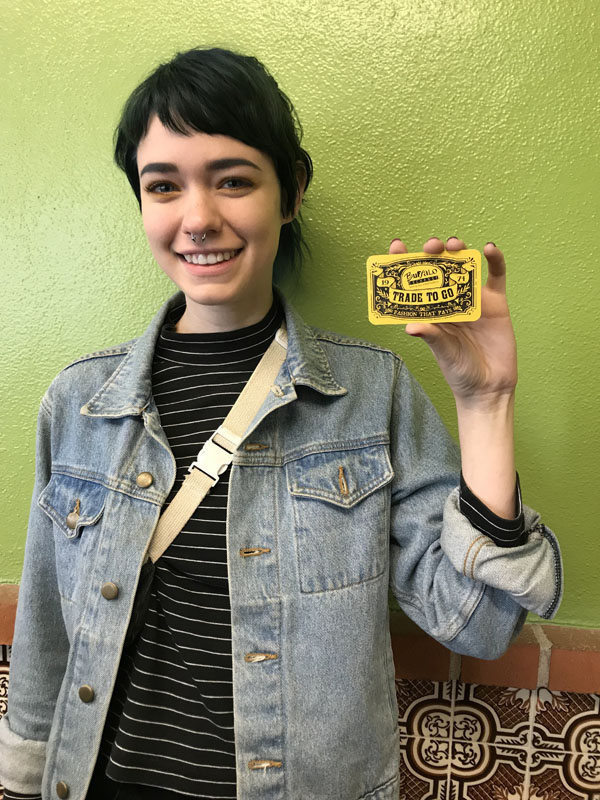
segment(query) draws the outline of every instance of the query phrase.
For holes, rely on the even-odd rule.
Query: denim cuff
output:
[[[514,547],[524,544],[527,539],[523,510],[519,477],[517,472],[516,477],[517,511],[516,518],[510,519],[500,517],[490,510],[468,487],[461,471],[460,480],[459,506],[461,511],[475,528],[488,536],[498,547]]]
[[[41,786],[46,760],[46,754],[47,742],[27,739],[13,732],[10,727],[10,710],[0,719],[0,751],[2,755],[2,762],[0,766],[0,783],[4,786],[12,787],[13,792],[17,791],[25,795],[29,794],[34,796],[41,791]]]
[[[458,487],[450,493],[444,508],[444,520],[440,542],[442,549],[458,572],[470,579],[493,587],[507,593],[522,607],[547,619],[554,617],[561,600],[563,588],[562,563],[558,543],[552,531],[541,523],[539,514],[527,506],[523,505],[526,533],[525,543],[517,547],[499,547],[491,538],[474,527],[462,512],[459,505],[459,491]]]

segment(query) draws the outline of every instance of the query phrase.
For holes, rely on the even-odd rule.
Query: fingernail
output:
[[[492,244],[495,248],[496,246],[494,242],[488,242],[485,244]]]
[[[394,238],[391,243],[393,244],[395,242],[401,242],[402,240],[398,238]]]
[[[452,239],[457,239],[460,237],[455,236],[451,236],[450,235],[449,240]]]

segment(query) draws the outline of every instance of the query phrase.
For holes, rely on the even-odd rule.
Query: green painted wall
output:
[[[159,60],[192,46],[215,44],[253,53],[264,60],[298,107],[316,170],[304,216],[314,256],[294,290],[295,302],[310,322],[381,343],[402,353],[454,431],[453,404],[426,346],[395,327],[371,327],[366,319],[365,262],[367,255],[385,252],[391,238],[401,235],[414,250],[431,234],[462,236],[471,247],[493,240],[505,250],[510,270],[510,298],[519,345],[520,372],[517,431],[518,464],[526,498],[561,536],[566,568],[566,594],[557,623],[600,627],[600,594],[597,587],[599,496],[596,484],[598,442],[596,301],[595,252],[598,223],[599,36],[597,0],[372,0],[247,0],[153,0],[88,2],[73,0],[0,0],[0,47],[3,57],[0,99],[2,314],[0,583],[19,581],[33,473],[34,425],[39,399],[55,373],[77,355],[138,335],[171,287],[151,260],[134,199],[124,178],[111,163],[111,136],[121,105],[132,89]]]

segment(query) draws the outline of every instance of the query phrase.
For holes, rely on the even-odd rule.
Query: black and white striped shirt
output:
[[[230,614],[225,527],[229,474],[228,470],[194,513],[189,522],[157,562],[147,617],[142,631],[131,651],[124,653],[101,745],[101,757],[108,758],[106,775],[114,781],[150,785],[192,797],[236,800],[236,788]],[[221,424],[276,333],[283,317],[279,306],[275,304],[261,322],[242,330],[213,334],[176,334],[172,321],[163,328],[157,344],[153,366],[153,394],[165,432],[177,464],[177,478],[164,508],[179,490],[188,469],[204,442]],[[178,318],[184,309],[174,310],[172,320]]]

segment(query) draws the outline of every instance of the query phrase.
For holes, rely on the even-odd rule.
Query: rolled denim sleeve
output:
[[[404,365],[399,363],[390,425],[392,462],[395,474],[392,490],[390,563],[390,585],[402,610],[428,633],[453,651],[485,658],[496,658],[504,652],[522,625],[528,610],[550,619],[557,610],[562,593],[562,566],[556,537],[540,522],[539,514],[524,506],[526,542],[516,547],[501,547],[471,524],[459,507],[460,453],[425,393]]]
[[[19,595],[11,662],[7,712],[0,721],[0,783],[16,793],[27,795],[40,794],[48,741],[56,703],[65,670],[69,646],[62,615],[60,598],[57,586],[53,531],[49,517],[37,506],[38,497],[49,481],[51,457],[51,417],[48,404],[44,399],[38,417],[36,460],[36,473]]]

